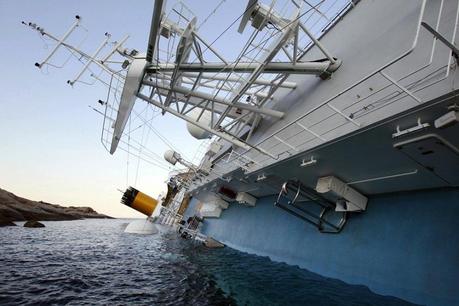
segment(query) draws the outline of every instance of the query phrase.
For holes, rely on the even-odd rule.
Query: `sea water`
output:
[[[45,222],[46,228],[0,227],[0,305],[62,305],[94,304],[114,305],[290,305],[408,305],[405,301],[393,297],[381,296],[373,293],[366,287],[347,284],[337,280],[326,278],[300,268],[270,261],[268,258],[239,252],[230,248],[208,249],[196,243],[179,238],[174,231],[161,225],[159,234],[148,236],[123,233],[128,220],[89,220]]]

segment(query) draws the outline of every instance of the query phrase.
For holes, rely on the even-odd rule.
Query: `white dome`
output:
[[[181,158],[180,154],[172,150],[167,150],[164,154],[164,159],[168,162],[173,165],[175,165],[180,158]]]
[[[195,125],[188,122],[187,122],[186,126],[188,131],[191,135],[197,139],[206,139],[211,138],[212,134],[209,132]],[[210,127],[211,124],[212,112],[205,110],[199,119],[199,123],[206,126]],[[194,109],[189,113],[189,117],[193,118],[194,120],[198,120],[197,119],[201,113],[202,109]],[[214,116],[214,124],[216,120]]]
[[[148,235],[154,234],[158,233],[158,229],[156,227],[152,222],[147,219],[143,220],[136,220],[129,223],[124,232],[127,233],[141,234]]]

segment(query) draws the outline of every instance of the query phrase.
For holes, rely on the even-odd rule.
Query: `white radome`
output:
[[[147,219],[143,219],[145,220],[136,220],[129,223],[124,232],[127,233],[149,235],[158,233],[158,230],[154,224],[149,220]]]
[[[168,162],[173,165],[177,165],[175,164],[181,159],[181,155],[178,153],[172,150],[167,150],[164,154],[164,159]]]
[[[199,139],[206,139],[211,138],[212,134],[209,132],[195,125],[188,122],[187,122],[186,126],[188,131],[194,138]],[[206,110],[207,111],[204,111],[199,119],[199,123],[200,123],[209,127],[211,126],[212,119],[211,121],[212,116],[211,112]],[[197,120],[200,114],[201,114],[201,110],[199,109],[195,109],[190,112],[189,116],[195,120]],[[215,118],[214,118],[213,122],[216,122]]]

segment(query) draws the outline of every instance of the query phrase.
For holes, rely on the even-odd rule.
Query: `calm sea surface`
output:
[[[19,304],[36,305],[66,304],[143,305],[385,305],[408,305],[404,301],[391,297],[376,295],[363,286],[352,286],[339,281],[326,278],[299,268],[273,262],[267,258],[242,253],[229,248],[219,249],[208,249],[176,237],[175,233],[163,228],[156,236],[144,236],[122,233],[128,220],[85,220],[78,221],[44,222],[46,228],[33,229],[18,227],[0,228],[0,305],[15,305]]]

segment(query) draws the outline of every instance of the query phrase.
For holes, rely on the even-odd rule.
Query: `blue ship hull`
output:
[[[310,225],[274,206],[275,196],[270,196],[258,199],[256,206],[250,208],[234,203],[217,219],[208,218],[204,221],[202,232],[236,249],[250,253],[269,257],[273,260],[295,265],[328,277],[336,278],[352,284],[366,285],[376,293],[395,296],[415,303],[433,305],[459,305],[459,237],[456,232],[459,227],[459,188],[450,188],[378,195],[371,197],[365,214],[352,216],[349,223],[339,235],[323,234]],[[193,199],[187,211],[188,215],[193,215],[197,201]]]

